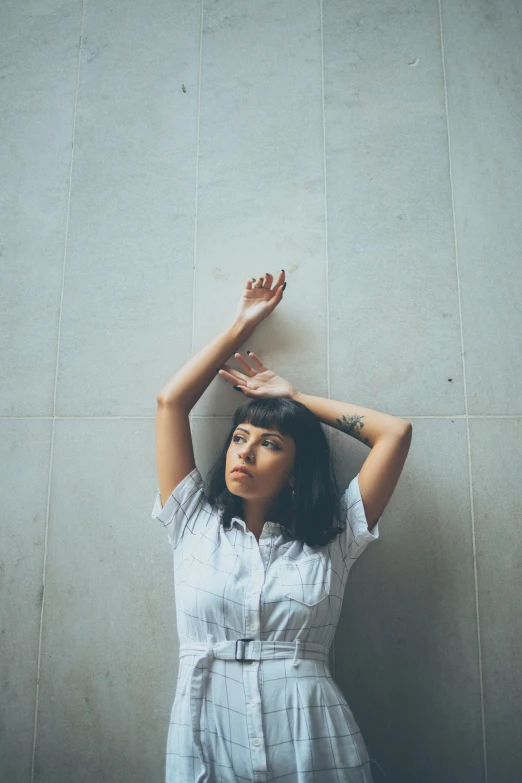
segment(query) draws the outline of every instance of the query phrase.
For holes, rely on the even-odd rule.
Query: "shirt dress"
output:
[[[258,542],[241,517],[234,517],[226,530],[221,523],[221,511],[211,506],[205,496],[203,479],[196,466],[173,491],[162,508],[159,491],[151,515],[164,524],[173,554],[176,616],[180,645],[178,674],[168,733],[166,752],[166,783],[236,783],[240,781],[295,783],[373,783],[368,752],[362,734],[341,691],[331,675],[327,656],[336,630],[349,571],[370,542],[379,538],[378,521],[369,532],[357,475],[341,497],[347,529],[326,545],[313,547],[299,541],[283,541],[279,524],[266,520]]]

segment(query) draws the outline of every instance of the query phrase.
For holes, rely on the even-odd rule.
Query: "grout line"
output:
[[[319,0],[320,24],[320,34],[321,54],[320,59],[321,81],[322,114],[323,126],[323,172],[324,194],[324,215],[325,237],[325,265],[326,279],[325,283],[326,291],[326,362],[327,396],[331,400],[330,344],[330,323],[329,300],[329,264],[328,239],[327,183],[326,150],[326,125],[325,108],[324,85],[324,28],[323,1]],[[331,671],[334,681],[336,676],[335,633],[331,646]],[[330,454],[332,450],[332,428],[328,427],[326,433]]]
[[[203,22],[204,0],[201,0],[200,11],[200,37],[199,60],[198,89],[198,102],[196,126],[196,160],[195,175],[194,232],[193,273],[192,325],[191,346],[191,356],[194,356],[195,350],[195,323],[196,301],[196,270],[197,248],[198,224],[198,207],[199,185],[199,158],[200,136],[201,100],[202,64],[203,32]]]
[[[72,131],[67,209],[65,224],[62,279],[58,325],[55,377],[49,466],[46,514],[44,544],[44,549],[42,573],[42,598],[39,631],[34,721],[32,758],[30,783],[34,783],[36,746],[38,718],[41,653],[43,629],[43,621],[45,602],[45,590],[50,500],[54,447],[54,440],[56,413],[56,402],[59,360],[62,313],[68,233],[70,210],[74,153],[74,145],[80,72],[86,0],[82,0],[82,8],[80,36],[77,59],[77,76],[73,112],[73,126]],[[50,417],[34,417],[38,418],[52,418]]]
[[[98,416],[95,415],[91,416],[0,416],[0,420],[99,420],[107,419],[122,420],[156,420],[156,415],[144,416],[134,415],[126,416]],[[443,421],[447,420],[486,419],[511,419],[516,420],[522,418],[522,414],[459,414],[453,415],[449,414],[445,415],[421,415],[393,414],[404,418],[421,421],[426,420],[439,420]],[[230,420],[232,413],[220,415],[194,415],[189,413],[190,419],[201,419],[205,420],[220,419],[225,419]]]
[[[455,252],[457,288],[461,342],[462,366],[465,409],[466,432],[467,434],[469,485],[473,551],[473,561],[476,607],[477,639],[479,671],[480,699],[483,748],[483,758],[485,778],[485,783],[488,783],[487,747],[482,660],[477,563],[475,526],[473,496],[473,484],[471,460],[471,449],[469,425],[469,413],[467,393],[466,371],[461,301],[460,286],[458,241],[457,237],[452,169],[451,140],[448,105],[445,60],[444,35],[441,4],[442,0],[438,0],[440,29],[441,53],[441,61],[443,74],[444,92],[447,125],[448,155],[452,209]]]

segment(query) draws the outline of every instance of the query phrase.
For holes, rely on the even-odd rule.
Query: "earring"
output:
[[[296,489],[292,488],[292,502],[295,502],[295,490]]]

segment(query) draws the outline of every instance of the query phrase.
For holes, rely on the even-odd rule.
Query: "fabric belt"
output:
[[[196,778],[195,783],[200,783],[206,780],[205,761],[201,738],[201,712],[205,695],[210,663],[213,657],[241,662],[270,659],[293,658],[293,666],[299,666],[298,657],[322,660],[328,663],[328,648],[320,643],[304,642],[299,639],[289,642],[248,639],[240,639],[213,643],[213,634],[207,634],[207,642],[182,642],[179,647],[179,657],[190,655],[198,655],[190,680],[190,703],[193,737],[202,766],[201,774]]]
[[[297,657],[318,659],[328,661],[329,649],[320,643],[304,642],[297,638],[294,642],[266,641],[251,639],[241,639],[212,643],[212,634],[208,634],[206,642],[185,642],[180,644],[179,651],[179,657],[187,655],[202,653],[201,659],[213,657],[232,660],[245,661],[286,658],[292,657],[294,666],[298,665]],[[301,651],[306,654],[301,656]]]

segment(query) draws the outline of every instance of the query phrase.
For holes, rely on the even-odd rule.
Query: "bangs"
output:
[[[295,440],[299,431],[298,418],[295,408],[287,398],[267,398],[248,402],[234,411],[233,422],[233,430],[241,423],[249,423],[255,427],[267,430],[271,428],[277,430],[283,435],[291,436]]]

